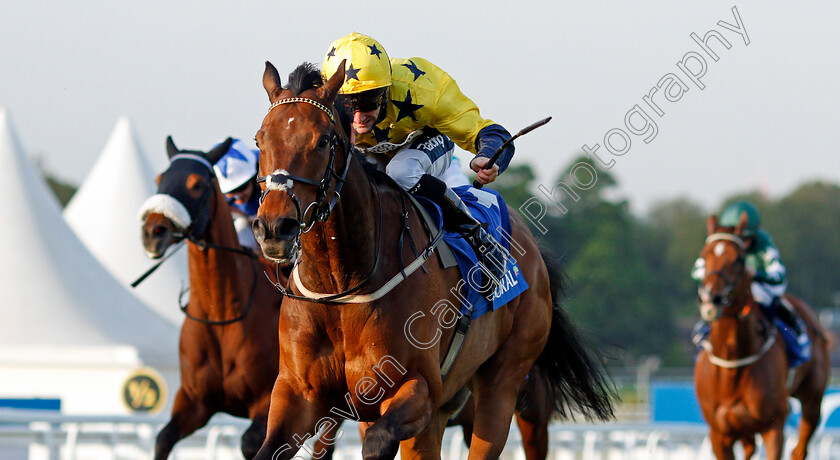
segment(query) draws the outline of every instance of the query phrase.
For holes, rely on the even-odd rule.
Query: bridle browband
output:
[[[273,173],[257,177],[258,183],[266,183],[266,188],[260,197],[260,205],[271,190],[283,190],[290,196],[296,208],[297,220],[303,233],[308,232],[316,222],[322,222],[326,220],[340,198],[340,192],[346,179],[350,165],[350,153],[345,139],[339,137],[337,131],[333,130],[330,139],[330,158],[324,176],[318,181],[293,175],[283,170],[278,170]],[[309,104],[323,111],[335,127],[336,119],[329,107],[312,99],[300,97],[291,97],[277,100],[268,108],[268,113],[278,106],[286,104],[301,103]],[[295,182],[317,187],[316,199],[303,209],[298,198],[291,189]],[[337,147],[340,141],[346,155],[345,167],[340,176],[336,174],[334,167]],[[323,201],[332,185],[333,177],[337,181],[332,199],[327,206]],[[312,219],[307,223],[307,213]],[[314,207],[314,211],[310,215],[310,210]]]

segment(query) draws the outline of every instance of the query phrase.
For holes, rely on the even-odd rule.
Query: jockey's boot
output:
[[[504,277],[507,267],[507,262],[510,255],[508,251],[496,241],[472,215],[459,196],[442,181],[427,174],[422,176],[418,184],[408,191],[429,199],[439,205],[443,214],[443,224],[444,230],[460,234],[475,250],[479,263],[484,267],[481,271],[484,277],[483,287],[473,286],[476,290],[486,297],[494,291]]]

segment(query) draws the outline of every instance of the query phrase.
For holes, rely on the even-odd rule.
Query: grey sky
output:
[[[112,1],[5,1],[0,16],[0,105],[9,109],[25,149],[43,158],[49,171],[79,184],[92,166],[120,115],[131,117],[144,149],[161,163],[165,136],[171,133],[180,147],[207,148],[228,134],[251,142],[268,105],[261,81],[264,60],[271,60],[284,76],[303,60],[319,64],[331,41],[354,30],[374,36],[393,57],[423,56],[447,70],[486,116],[515,131],[549,114],[555,118],[550,124],[518,140],[515,163],[530,162],[538,172],[540,181],[549,186],[584,144],[601,144],[602,157],[616,159],[611,172],[619,178],[621,192],[641,211],[657,200],[686,196],[711,209],[725,194],[759,187],[778,198],[803,181],[818,179],[840,182],[840,157],[835,152],[835,134],[840,123],[840,44],[836,25],[840,15],[840,3],[811,1],[797,2],[714,1],[698,2],[532,2],[514,7],[510,2],[426,2],[403,6],[396,2],[343,3],[341,10],[327,2]],[[604,149],[604,135],[613,128],[624,128],[624,116],[637,103],[655,120],[659,133],[647,144],[631,133],[631,149],[621,157],[612,156]],[[667,73],[676,73],[690,88],[677,103],[659,99],[664,115],[659,118],[641,99]],[[701,91],[676,66],[690,50],[701,53],[708,65]],[[693,32],[701,36],[714,27],[733,45],[730,50],[712,41],[720,60],[714,63],[688,35]],[[721,20],[735,24],[731,7],[736,6],[751,43],[716,24]]]

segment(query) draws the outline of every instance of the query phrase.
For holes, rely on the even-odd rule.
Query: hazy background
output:
[[[513,132],[547,115],[555,117],[550,124],[520,139],[514,164],[531,163],[540,181],[548,186],[585,145],[602,144],[605,132],[624,125],[624,115],[668,72],[680,74],[676,64],[686,52],[700,49],[688,34],[719,30],[733,45],[729,50],[712,43],[721,60],[708,62],[704,91],[692,86],[679,102],[660,104],[667,114],[656,118],[659,134],[649,145],[634,135],[631,150],[610,169],[635,211],[644,211],[657,201],[683,195],[711,210],[728,194],[758,188],[772,197],[782,196],[806,180],[840,181],[840,158],[835,153],[837,128],[840,124],[840,43],[837,30],[840,4],[825,2],[625,2],[530,2],[515,6],[506,1],[402,3],[377,1],[351,3],[254,1],[127,1],[4,1],[0,9],[0,105],[9,108],[25,149],[42,160],[45,170],[78,185],[88,173],[120,115],[131,116],[144,148],[162,163],[165,135],[172,134],[181,147],[206,148],[227,135],[252,140],[269,104],[260,81],[266,60],[272,61],[284,77],[301,61],[320,63],[331,41],[355,30],[377,38],[392,57],[424,56],[450,73],[483,113]],[[719,20],[735,24],[732,7],[736,5],[751,42],[747,47],[738,35],[716,25]]]

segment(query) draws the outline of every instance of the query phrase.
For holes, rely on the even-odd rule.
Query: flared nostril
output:
[[[265,239],[266,235],[265,234],[265,230],[266,228],[264,218],[258,216],[252,223],[252,229],[255,236],[258,240]]]
[[[152,231],[152,236],[158,237],[163,236],[166,232],[166,228],[162,226],[155,226]]]
[[[278,238],[284,240],[289,240],[298,236],[300,232],[300,224],[296,219],[284,218],[279,218],[274,220],[272,227],[272,233]]]

